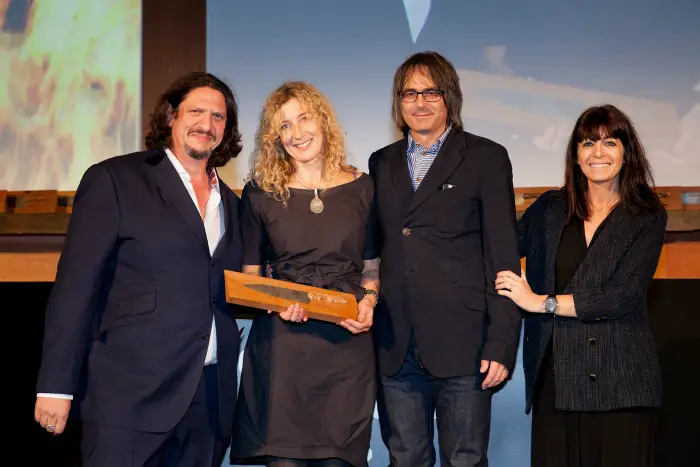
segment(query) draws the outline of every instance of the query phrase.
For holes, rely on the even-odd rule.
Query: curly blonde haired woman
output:
[[[273,278],[356,294],[358,302],[357,320],[345,320],[339,325],[308,319],[298,303],[281,314],[260,315],[255,318],[246,344],[231,454],[232,462],[249,463],[254,457],[272,466],[366,466],[376,388],[374,349],[370,329],[379,289],[379,262],[372,219],[374,188],[372,180],[345,162],[344,137],[330,103],[314,86],[301,82],[290,82],[279,87],[266,100],[258,130],[251,174],[242,194],[243,213],[244,273],[259,274],[267,264]]]

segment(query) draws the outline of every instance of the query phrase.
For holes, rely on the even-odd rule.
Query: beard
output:
[[[184,148],[186,152],[192,159],[197,160],[203,160],[209,158],[216,147],[216,144],[208,149],[201,150],[193,147],[185,143]],[[187,134],[192,135],[198,135],[208,137],[212,142],[216,142],[216,133],[212,130],[208,131],[198,128],[192,130]]]
[[[209,158],[213,152],[213,148],[208,149],[204,150],[199,150],[185,144],[185,150],[189,157],[195,160],[203,160]]]

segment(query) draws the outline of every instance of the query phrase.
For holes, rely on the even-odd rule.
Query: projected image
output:
[[[88,0],[0,0],[0,189],[49,189],[74,190],[85,170],[96,161],[140,149],[141,11],[141,0],[111,0],[107,2]]]
[[[394,70],[411,53],[435,49],[452,61],[459,73],[464,96],[463,119],[467,130],[503,144],[509,151],[513,165],[515,186],[552,186],[562,183],[566,141],[578,115],[588,106],[609,103],[618,106],[632,118],[647,150],[658,185],[698,185],[700,169],[700,40],[700,3],[694,0],[679,0],[659,14],[659,2],[643,0],[636,1],[633,16],[624,2],[589,0],[586,11],[606,11],[594,19],[569,2],[560,3],[544,0],[523,3],[513,0],[466,2],[459,0],[354,0],[350,2],[314,2],[313,8],[296,9],[281,1],[259,3],[208,0],[207,69],[227,79],[239,96],[245,154],[250,152],[260,109],[267,93],[287,79],[309,80],[329,96],[347,133],[348,159],[363,171],[372,152],[398,139],[390,114],[391,87]],[[249,167],[247,157],[238,157],[221,175],[238,188]]]
[[[626,50],[635,43],[621,44],[609,39],[610,50],[602,54],[610,57],[609,69],[600,75],[598,71],[592,72],[589,80],[571,84],[563,80],[553,83],[540,73],[538,77],[524,76],[509,65],[508,49],[504,44],[482,47],[484,71],[462,68],[458,70],[465,100],[463,119],[469,130],[489,137],[507,146],[517,166],[522,158],[527,158],[527,166],[546,169],[531,175],[525,170],[515,174],[523,183],[533,185],[551,185],[562,183],[563,161],[555,156],[564,154],[569,135],[579,114],[587,107],[604,103],[614,103],[631,117],[641,135],[658,180],[665,184],[700,184],[700,175],[692,179],[687,174],[700,174],[700,81],[694,84],[693,79],[700,77],[700,70],[692,57],[700,52],[700,45],[692,44],[692,38],[700,40],[700,27],[685,29],[679,22],[677,31],[669,31],[672,21],[657,30],[659,44],[639,42],[639,48],[648,47],[648,59],[651,63],[659,52],[673,53],[680,64],[672,68],[676,76],[673,82],[667,83],[664,67],[646,71],[649,84],[635,85],[635,80],[645,82],[644,78],[635,77],[633,69],[621,71],[628,74],[628,89],[621,89],[617,92],[606,92],[599,89],[607,74],[612,85],[620,79],[618,60],[630,61],[636,54]],[[432,0],[402,0],[412,39],[415,44],[430,15]],[[643,18],[653,19],[653,5],[641,2],[639,15]],[[582,38],[572,34],[561,39],[571,41],[574,55],[575,46]],[[535,57],[548,69],[550,57],[544,55]],[[582,59],[583,64],[570,68],[572,76],[577,74],[587,61]],[[656,97],[665,85],[679,88],[664,90],[664,97]],[[636,88],[647,88],[641,94]],[[689,36],[691,41],[686,43],[685,36]],[[510,15],[504,12],[504,20]]]

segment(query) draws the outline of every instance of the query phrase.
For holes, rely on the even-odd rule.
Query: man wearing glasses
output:
[[[511,162],[503,145],[463,131],[461,117],[462,97],[457,72],[449,61],[433,51],[410,56],[395,72],[393,91],[393,119],[405,137],[373,154],[369,161],[369,171],[376,184],[376,209],[382,237],[381,264],[382,295],[373,326],[380,374],[378,409],[382,436],[394,467],[434,466],[436,456],[433,441],[433,417],[437,418],[441,466],[487,466],[492,391],[506,379],[514,366],[520,334],[520,315],[515,305],[495,292],[494,283],[498,270],[510,270],[520,275]]]

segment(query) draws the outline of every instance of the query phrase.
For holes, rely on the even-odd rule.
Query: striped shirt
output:
[[[408,140],[408,144],[407,155],[409,171],[413,187],[415,191],[423,180],[451,129],[452,125],[450,124],[444,133],[439,137],[437,141],[427,148],[424,147],[419,143],[415,141],[409,131]]]

